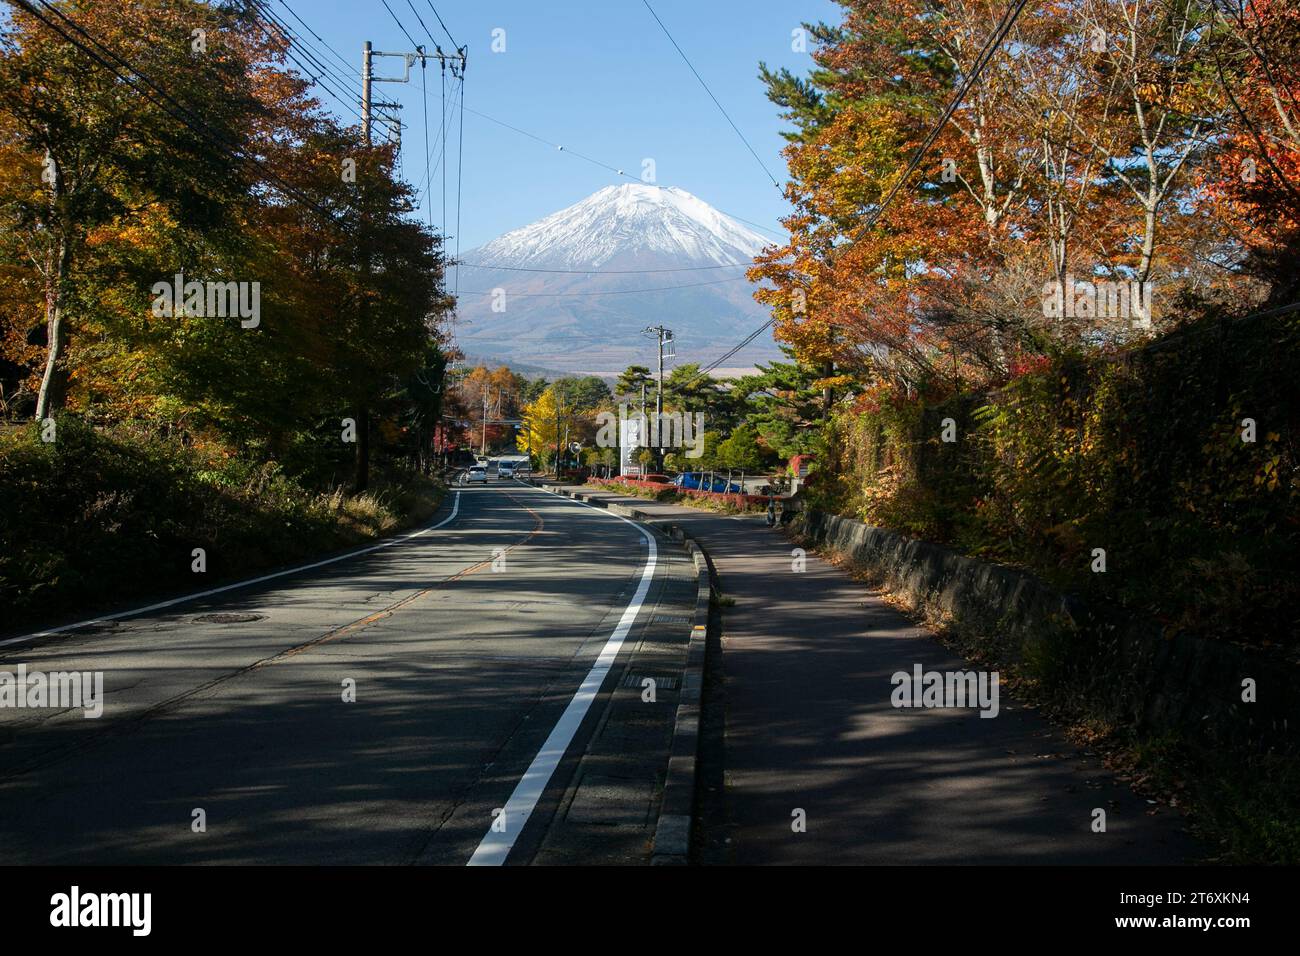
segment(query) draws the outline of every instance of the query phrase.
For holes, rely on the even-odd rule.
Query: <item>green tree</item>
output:
[[[637,365],[629,365],[618,377],[613,390],[616,397],[634,399],[638,404],[644,387],[647,391],[647,395],[653,392],[654,377],[648,367]]]
[[[718,445],[714,459],[715,467],[751,471],[759,471],[764,465],[764,451],[759,444],[757,431],[749,425],[740,425],[724,440]]]
[[[609,386],[604,380],[596,376],[584,376],[558,379],[553,386],[561,396],[564,404],[578,412],[591,412],[605,407],[609,404],[611,397]]]
[[[799,454],[813,451],[822,418],[822,391],[816,387],[818,372],[810,366],[797,360],[789,346],[782,345],[781,349],[791,361],[760,365],[758,373],[742,377],[734,382],[732,392],[742,406],[744,422],[755,429],[765,445],[783,459]]]

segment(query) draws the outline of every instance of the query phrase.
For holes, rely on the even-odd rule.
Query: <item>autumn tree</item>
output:
[[[1293,0],[1221,0],[1213,5],[1216,20],[1207,42],[1210,60],[1231,120],[1221,139],[1215,163],[1200,169],[1200,182],[1204,192],[1203,208],[1247,251],[1243,266],[1267,284],[1269,305],[1277,306],[1292,303],[1300,292],[1300,5]]]
[[[34,413],[42,419],[64,407],[71,368],[67,351],[94,297],[86,285],[88,244],[142,221],[175,226],[177,242],[223,235],[234,199],[247,192],[248,172],[237,157],[246,154],[245,124],[257,103],[230,79],[248,70],[249,49],[235,14],[190,0],[141,0],[128,6],[96,0],[81,0],[50,7],[19,3],[0,42],[0,88],[5,96],[0,122],[0,148],[7,153],[4,204],[9,209],[29,265],[40,277],[45,353]],[[194,29],[231,39],[219,52],[200,53],[193,46]]]
[[[843,23],[811,26],[814,66],[806,77],[760,68],[768,93],[788,122],[788,242],[759,255],[750,279],[767,281],[754,296],[771,308],[777,339],[793,346],[798,362],[819,371],[825,414],[834,393],[880,381],[904,394],[1005,381],[1034,354],[1125,341],[1134,331],[1128,315],[1115,322],[1088,309],[1063,317],[1045,307],[1046,289],[1079,280],[1158,281],[1165,303],[1230,283],[1224,238],[1208,215],[1195,212],[1205,193],[1195,174],[1222,145],[1232,92],[1210,70],[1214,19],[1204,5],[1187,0],[1060,0],[1026,7],[1005,24],[1006,5],[975,0],[941,4],[915,0],[883,6],[863,0],[841,0]],[[1263,78],[1256,116],[1287,129],[1286,44],[1275,40],[1271,55],[1252,59]]]
[[[358,129],[340,126],[311,98],[309,82],[286,66],[287,39],[260,21],[255,7],[213,6],[188,0],[140,0],[125,7],[96,0],[18,6],[0,39],[0,203],[7,214],[0,230],[0,303],[4,303],[4,373],[41,418],[68,403],[103,420],[133,420],[184,439],[225,442],[259,460],[274,460],[320,474],[335,474],[346,451],[340,438],[344,418],[354,417],[353,487],[367,486],[371,411],[386,442],[405,449],[403,418],[427,435],[445,367],[440,325],[452,302],[443,294],[440,240],[407,215],[412,192],[397,176],[394,148],[365,144]],[[218,309],[159,307],[154,286],[179,283],[228,289],[258,297],[260,313],[247,322]]]

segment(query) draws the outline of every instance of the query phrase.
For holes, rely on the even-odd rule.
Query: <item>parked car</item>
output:
[[[714,475],[711,479],[708,474],[687,472],[678,475],[672,482],[676,486],[689,490],[702,490],[720,493],[741,493],[741,487],[734,483],[728,483],[724,478]]]

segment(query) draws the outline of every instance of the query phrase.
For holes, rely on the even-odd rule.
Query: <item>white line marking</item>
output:
[[[648,543],[648,556],[636,592],[585,678],[504,806],[505,830],[499,833],[490,827],[468,862],[469,866],[490,866],[503,864],[572,741],[611,668],[646,598],[657,563],[657,549],[652,535],[641,526],[624,517],[582,502],[574,501],[629,524],[637,530]]]
[[[144,614],[194,600],[332,564],[375,551],[418,537],[442,527],[457,517],[461,492],[456,491],[451,514],[438,523],[403,536],[388,539],[378,544],[312,563],[168,600],[143,607],[111,614],[22,636],[0,641],[2,647],[50,636],[100,623]]]

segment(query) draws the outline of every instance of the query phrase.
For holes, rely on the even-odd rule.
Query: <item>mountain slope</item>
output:
[[[582,373],[615,374],[630,364],[654,365],[656,354],[652,340],[641,334],[645,326],[663,324],[676,332],[676,363],[714,360],[768,319],[767,310],[752,300],[753,286],[743,276],[754,255],[770,241],[683,190],[632,184],[602,189],[576,204],[498,238],[462,256],[457,340],[464,351]],[[727,367],[742,367],[779,356],[769,336],[764,335],[728,362]]]

